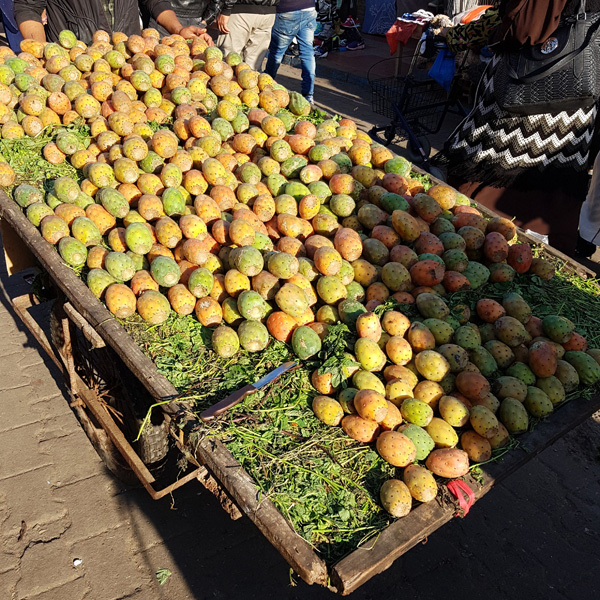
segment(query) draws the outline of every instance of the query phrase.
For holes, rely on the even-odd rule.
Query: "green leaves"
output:
[[[332,376],[332,386],[337,387],[341,386],[347,387],[346,381],[348,377],[348,372],[361,365],[346,354],[352,348],[353,336],[348,327],[344,323],[339,323],[329,327],[328,334],[323,343],[321,352],[319,354],[319,359],[321,363],[318,370],[319,375],[323,375],[330,372]]]

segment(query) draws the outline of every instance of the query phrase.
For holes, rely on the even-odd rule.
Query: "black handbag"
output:
[[[542,44],[524,46],[518,51],[501,54],[493,76],[495,99],[499,106],[508,113],[527,115],[575,110],[592,106],[600,97],[600,45],[597,40],[600,30],[600,13],[585,13],[585,0],[581,0],[577,15],[565,17],[551,37]]]

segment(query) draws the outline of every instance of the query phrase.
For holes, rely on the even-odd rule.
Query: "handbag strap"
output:
[[[557,61],[549,67],[542,67],[536,71],[524,76],[519,76],[511,65],[508,65],[509,75],[512,79],[517,79],[522,83],[533,83],[553,73],[569,63],[586,49],[590,45],[594,42],[600,33],[600,18],[590,38],[577,49],[570,52]]]

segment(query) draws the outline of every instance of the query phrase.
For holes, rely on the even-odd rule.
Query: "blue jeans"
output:
[[[275,78],[285,52],[295,36],[298,41],[302,73],[302,94],[312,103],[314,93],[315,67],[316,69],[313,45],[317,14],[315,9],[281,13],[277,13],[275,23],[273,27],[267,62],[265,72]]]

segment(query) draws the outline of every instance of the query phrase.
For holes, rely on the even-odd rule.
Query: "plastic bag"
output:
[[[455,57],[453,53],[446,48],[439,49],[439,51],[434,63],[428,73],[430,77],[438,83],[448,92],[455,73]]]

